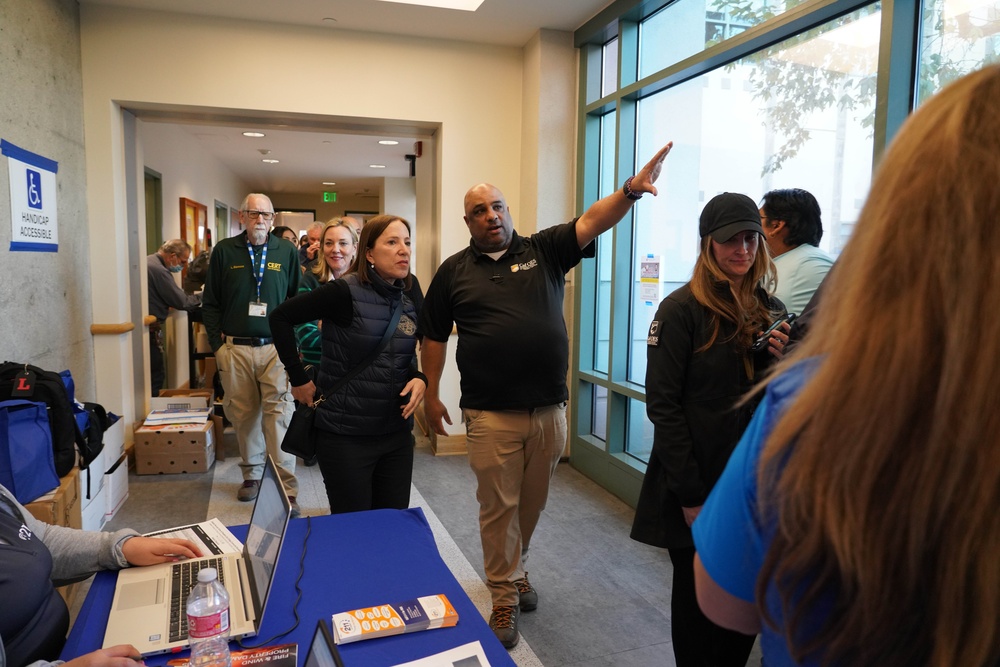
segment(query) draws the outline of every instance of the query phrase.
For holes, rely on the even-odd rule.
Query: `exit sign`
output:
[[[323,202],[337,202],[337,192],[323,192]]]

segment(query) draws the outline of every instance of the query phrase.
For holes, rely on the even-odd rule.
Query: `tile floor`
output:
[[[521,636],[535,653],[522,664],[542,664],[546,667],[638,667],[673,666],[669,619],[670,565],[666,552],[634,542],[628,536],[633,510],[567,464],[561,463],[555,475],[548,505],[539,523],[532,546],[528,570],[541,599],[538,610],[521,616]],[[464,456],[434,457],[425,438],[418,438],[413,477],[415,487],[480,577],[482,573],[482,554],[479,540],[474,477]],[[139,477],[131,474],[132,496],[108,528],[130,526],[143,531],[205,519],[210,505],[217,506],[219,500],[212,497],[212,480],[206,475],[182,475]],[[303,505],[304,514],[325,514],[324,508]],[[755,648],[748,665],[760,665],[759,648]],[[236,457],[235,442],[227,442],[227,451]]]

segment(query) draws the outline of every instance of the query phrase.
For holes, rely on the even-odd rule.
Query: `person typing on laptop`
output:
[[[0,562],[4,563],[0,578],[0,667],[42,667],[57,659],[64,643],[69,624],[69,611],[53,586],[60,581],[78,579],[96,571],[157,564],[202,556],[196,546],[188,540],[144,537],[129,529],[112,532],[85,531],[73,528],[50,525],[36,519],[0,484]],[[140,654],[134,646],[124,644],[89,653],[66,663],[72,667],[133,667]]]

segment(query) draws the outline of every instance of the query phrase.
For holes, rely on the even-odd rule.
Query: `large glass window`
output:
[[[996,0],[923,0],[922,26],[919,56],[919,71],[917,101],[921,103],[949,83],[987,64],[1000,62],[1000,3]]]
[[[594,327],[595,331],[593,369],[598,372],[608,373],[611,314],[611,302],[613,231],[608,230],[597,239],[597,264],[598,284]],[[616,115],[614,111],[602,116],[600,122],[600,136],[599,197],[602,198],[615,190],[615,177]]]
[[[742,192],[759,202],[768,190],[791,187],[808,189],[820,200],[824,230],[821,248],[836,258],[850,237],[868,193],[873,168],[912,108],[954,80],[989,63],[1000,62],[1000,0],[928,0],[880,5],[877,0],[653,0],[622,4],[622,15],[581,27],[574,37],[583,47],[580,89],[588,92],[580,112],[589,118],[581,126],[587,144],[582,162],[580,211],[612,190],[668,140],[675,142],[657,185],[659,197],[645,197],[616,229],[600,238],[597,263],[583,263],[578,292],[587,298],[580,322],[581,351],[574,358],[574,378],[584,404],[573,427],[573,465],[631,503],[636,499],[654,436],[645,408],[646,336],[657,307],[665,296],[688,282],[699,251],[698,218],[706,202],[722,191]]]
[[[602,50],[602,75],[601,96],[603,97],[611,94],[618,89],[618,38],[614,38],[605,44]]]
[[[648,156],[670,139],[675,142],[659,184],[660,196],[637,208],[632,263],[633,286],[629,380],[644,383],[646,332],[660,299],[689,280],[699,246],[698,217],[706,201],[724,191],[745,193],[758,202],[764,193],[774,188],[799,187],[814,193],[823,209],[824,236],[821,247],[835,257],[849,236],[868,191],[871,173],[880,10],[877,4],[842,17],[748,57],[639,101],[638,108],[638,156]],[[659,259],[659,290],[656,294],[642,284],[642,267],[652,257]]]
[[[669,4],[640,23],[639,75],[640,79],[739,34],[748,28],[763,22],[800,3],[794,0],[786,2],[775,2],[767,0],[687,0]]]

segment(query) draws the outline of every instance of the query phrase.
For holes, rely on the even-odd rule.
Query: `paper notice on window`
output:
[[[393,667],[489,667],[490,664],[479,641],[475,641],[444,652],[413,661],[396,665]]]
[[[650,305],[658,303],[660,299],[660,256],[655,254],[649,254],[640,261],[640,299]]]
[[[199,549],[203,556],[217,555],[231,553],[240,554],[243,549],[243,545],[219,519],[215,518],[203,522],[145,534],[149,537],[187,539],[194,543]]]

